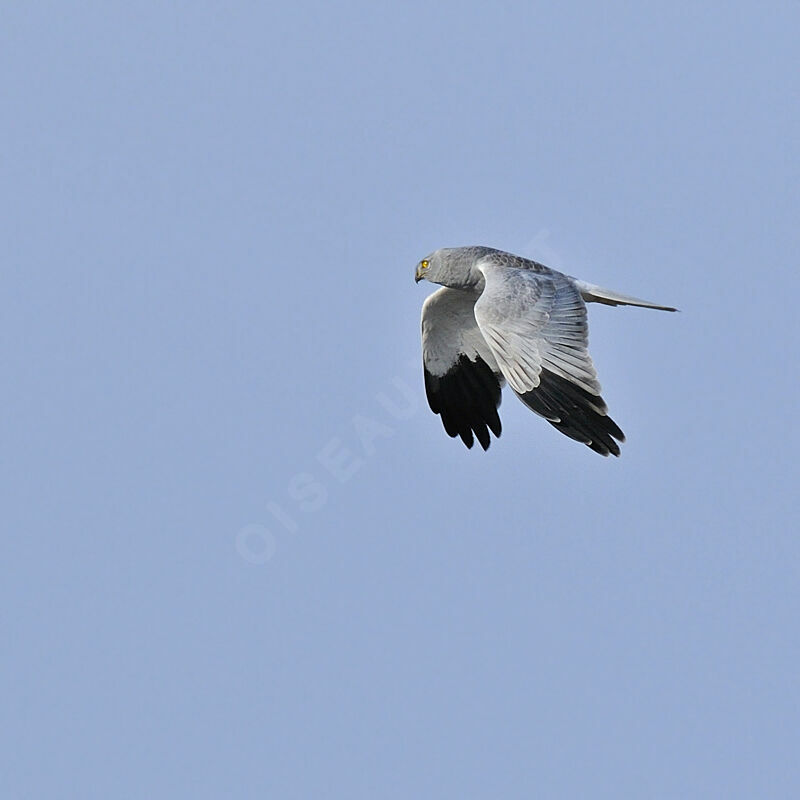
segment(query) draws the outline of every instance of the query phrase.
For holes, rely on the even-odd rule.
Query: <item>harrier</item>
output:
[[[438,249],[417,263],[415,281],[425,280],[444,286],[428,297],[422,308],[422,345],[426,394],[432,411],[441,416],[445,431],[452,437],[459,436],[469,449],[477,439],[485,451],[490,446],[490,431],[499,437],[502,429],[498,413],[502,387],[506,381],[522,402],[565,435],[584,444],[602,456],[618,455],[625,435],[609,415],[589,352],[586,302],[636,306],[673,312],[677,309],[630,297],[579,280],[522,257],[485,246]]]

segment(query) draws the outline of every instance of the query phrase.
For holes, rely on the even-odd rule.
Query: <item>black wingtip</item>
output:
[[[476,438],[485,452],[491,444],[490,431],[499,438],[502,428],[498,412],[501,396],[501,387],[498,377],[480,356],[473,361],[463,354],[444,375],[434,375],[426,369],[424,373],[426,392],[430,408],[435,413],[440,415],[445,429],[450,437],[460,437],[467,449],[472,449]]]
[[[542,369],[539,386],[531,391],[517,396],[532,410],[544,418],[564,435],[586,445],[595,452],[605,457],[612,455],[619,458],[620,452],[619,443],[626,441],[624,434],[617,424],[607,415],[605,402],[600,396],[592,394],[553,372]]]

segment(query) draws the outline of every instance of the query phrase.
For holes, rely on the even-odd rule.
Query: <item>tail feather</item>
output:
[[[673,312],[678,310],[676,308],[657,304],[652,302],[619,293],[609,289],[590,284],[576,279],[575,283],[585,302],[596,302],[613,306],[624,305],[640,307]]]

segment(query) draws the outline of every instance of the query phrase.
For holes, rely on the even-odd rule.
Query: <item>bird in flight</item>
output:
[[[490,446],[490,431],[499,437],[502,429],[498,413],[502,386],[507,382],[525,405],[544,418],[559,431],[604,456],[619,456],[624,434],[609,415],[589,352],[586,301],[614,306],[629,305],[668,311],[677,310],[586,283],[528,259],[489,247],[473,246],[438,249],[417,263],[415,281],[425,280],[443,286],[428,297],[422,307],[422,344],[425,387],[430,410],[441,416],[445,431],[452,437],[459,436],[469,449],[477,439],[485,451]]]

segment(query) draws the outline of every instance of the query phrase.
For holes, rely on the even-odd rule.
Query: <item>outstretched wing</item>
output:
[[[495,357],[500,370],[522,401],[567,436],[585,444],[602,455],[620,455],[618,442],[624,441],[624,434],[608,415],[594,366],[588,352],[588,330],[586,308],[580,293],[571,279],[557,272],[540,272],[495,264],[490,258],[478,265],[485,278],[485,289],[475,305],[475,315],[478,325]]]
[[[500,404],[503,379],[494,356],[479,329],[474,314],[474,306],[478,296],[475,292],[446,288],[441,288],[428,297],[422,308],[422,343],[425,386],[429,405],[433,412],[440,415],[446,431],[451,437],[459,436],[468,448],[472,448],[475,436],[485,451],[490,443],[490,429],[498,438],[501,433],[501,424],[497,410]]]

